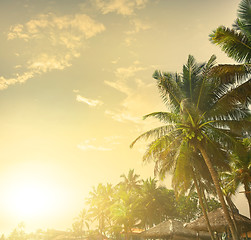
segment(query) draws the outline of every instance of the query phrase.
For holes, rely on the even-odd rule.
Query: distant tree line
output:
[[[176,195],[174,191],[158,184],[158,181],[154,178],[148,178],[145,180],[139,179],[140,176],[135,173],[132,168],[127,175],[121,175],[121,181],[117,185],[107,184],[99,184],[90,192],[86,202],[89,210],[83,209],[75,220],[72,226],[72,230],[75,238],[82,238],[89,235],[89,240],[93,236],[101,235],[110,239],[122,239],[122,235],[126,239],[133,229],[138,228],[144,230],[149,228],[165,220],[172,219],[188,222],[196,218],[202,214],[197,193],[191,189],[185,194]],[[208,207],[212,210],[217,208],[221,205],[214,197],[210,197],[207,202]]]

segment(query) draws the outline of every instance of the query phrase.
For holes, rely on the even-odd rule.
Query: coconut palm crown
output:
[[[242,0],[239,5],[237,13],[238,17],[234,24],[232,29],[222,26],[219,27],[209,35],[211,42],[220,46],[223,51],[230,57],[238,62],[251,63],[251,0]]]
[[[228,151],[235,148],[237,143],[236,139],[240,138],[244,132],[248,132],[250,125],[250,113],[249,109],[251,86],[250,80],[246,80],[250,74],[250,70],[249,66],[243,65],[222,65],[216,66],[216,57],[213,55],[207,63],[197,64],[193,56],[189,56],[187,64],[183,66],[183,74],[175,74],[157,71],[153,74],[153,78],[156,79],[158,88],[163,101],[171,111],[167,112],[156,112],[148,114],[143,119],[154,117],[161,121],[164,125],[146,132],[141,135],[132,142],[131,147],[140,139],[155,138],[149,145],[143,158],[144,161],[154,160],[157,163],[164,159],[161,163],[163,168],[167,169],[176,168],[175,162],[180,164],[187,156],[188,148],[193,151],[199,151],[203,158],[211,175],[219,198],[229,223],[232,234],[237,239],[233,224],[230,217],[221,191],[217,172],[216,163],[224,160]]]

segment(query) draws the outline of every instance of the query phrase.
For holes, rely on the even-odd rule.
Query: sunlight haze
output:
[[[130,143],[140,134],[159,123],[151,120],[142,120],[142,116],[148,113],[165,109],[151,74],[157,69],[165,71],[180,72],[190,53],[200,62],[207,61],[212,54],[216,54],[218,63],[235,63],[217,47],[209,42],[208,35],[220,25],[231,26],[236,17],[236,11],[240,0],[214,0],[210,1],[184,0],[175,1],[167,0],[95,0],[3,0],[0,4],[1,27],[0,40],[1,49],[0,80],[0,130],[1,134],[0,143],[1,170],[0,177],[0,190],[2,194],[0,202],[0,233],[8,233],[23,221],[28,231],[51,228],[66,230],[70,228],[74,219],[85,205],[85,199],[94,186],[102,182],[116,184],[120,179],[120,175],[132,169],[143,178],[154,176],[152,164],[142,164],[142,157],[147,144],[143,142],[136,144],[134,149],[129,148]],[[234,199],[242,214],[248,215],[247,203],[242,193],[238,193]],[[170,179],[163,181],[170,188]]]

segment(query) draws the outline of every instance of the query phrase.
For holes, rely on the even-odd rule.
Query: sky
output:
[[[218,63],[235,63],[210,42],[207,36],[220,25],[231,26],[236,17],[239,0],[213,0],[209,1],[189,0],[11,0],[1,0],[0,5],[0,116],[0,157],[1,161],[0,174],[0,233],[10,232],[23,220],[27,231],[51,228],[63,230],[71,228],[74,219],[85,205],[85,200],[92,188],[99,183],[110,183],[115,184],[120,181],[120,175],[132,169],[144,179],[153,176],[153,164],[142,164],[142,158],[146,144],[142,142],[130,150],[129,145],[137,136],[159,124],[151,120],[142,120],[142,116],[151,112],[165,110],[152,76],[155,69],[171,72],[180,72],[190,53],[200,62],[207,61],[212,54],[216,54]],[[235,201],[242,214],[248,215],[246,201],[242,192],[235,197]],[[170,180],[166,179],[163,183],[170,188]]]

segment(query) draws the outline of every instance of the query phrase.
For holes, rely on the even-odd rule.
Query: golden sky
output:
[[[142,165],[142,158],[145,144],[139,144],[133,149],[129,148],[130,143],[142,132],[153,127],[156,123],[148,120],[143,122],[142,116],[150,112],[164,109],[157,91],[152,75],[155,69],[180,72],[190,53],[199,61],[207,61],[212,54],[216,54],[219,63],[234,63],[207,39],[210,32],[220,25],[231,26],[236,17],[239,0],[213,0],[209,1],[187,0],[2,0],[0,4],[0,42],[1,50],[0,79],[0,157],[1,161],[0,176],[0,232],[9,232],[20,222],[24,220],[27,230],[33,231],[38,228],[45,229],[49,228],[64,229],[70,228],[73,220],[84,206],[84,201],[92,187],[100,183],[118,183],[120,174],[127,173],[132,167],[143,179],[153,175],[152,165]],[[235,199],[242,213],[247,215],[247,208],[241,194]],[[167,179],[166,184],[170,186]]]

